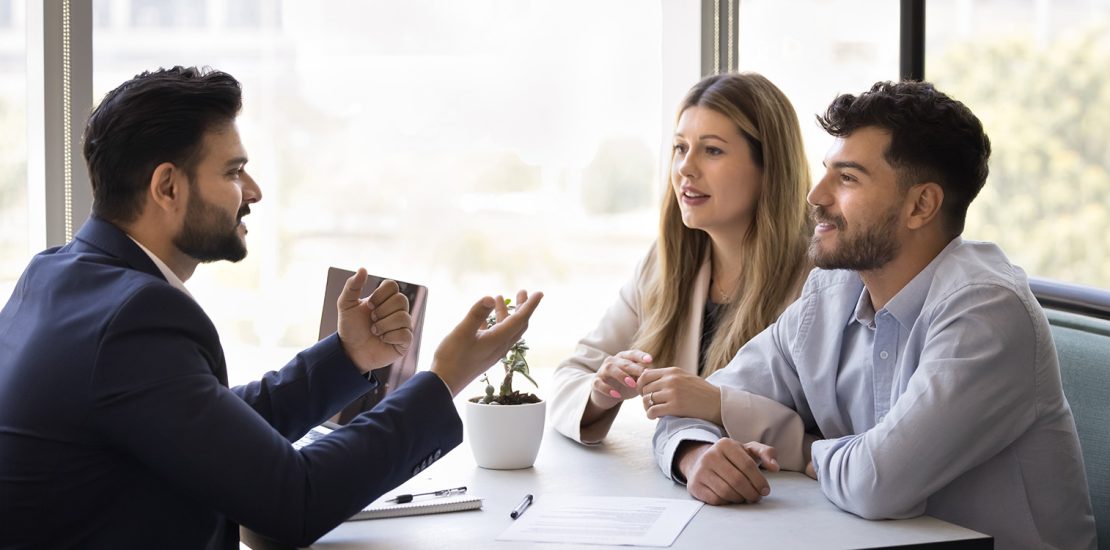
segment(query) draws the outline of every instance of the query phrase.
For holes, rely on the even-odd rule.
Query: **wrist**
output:
[[[712,411],[712,416],[709,420],[719,426],[723,426],[723,404],[722,393],[719,387],[710,385],[713,389],[715,398],[711,402],[715,404],[715,405]]]
[[[702,441],[687,440],[680,443],[675,453],[673,461],[673,473],[678,474],[684,482],[689,479],[689,476],[694,466],[710,445],[709,443]]]
[[[439,378],[446,386],[453,397],[458,395],[462,390],[466,383],[462,383],[454,377],[450,375],[450,369],[445,369],[434,360],[429,370]]]

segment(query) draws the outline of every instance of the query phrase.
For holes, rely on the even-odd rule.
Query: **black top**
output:
[[[713,338],[717,328],[720,315],[727,309],[727,304],[719,304],[715,303],[711,300],[707,299],[704,310],[703,315],[702,333],[699,347],[698,364],[698,372],[701,376],[704,371],[706,358],[709,345]]]

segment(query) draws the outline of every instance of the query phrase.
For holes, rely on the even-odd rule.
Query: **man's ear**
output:
[[[913,185],[907,193],[907,201],[905,207],[908,213],[907,220],[907,227],[912,230],[920,229],[930,224],[940,216],[944,198],[943,188],[935,182],[926,182]]]
[[[183,182],[183,172],[173,164],[169,162],[164,162],[155,167],[149,184],[148,195],[152,206],[166,213],[171,213],[184,207]]]

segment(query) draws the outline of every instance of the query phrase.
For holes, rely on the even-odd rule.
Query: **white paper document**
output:
[[[536,495],[534,503],[495,540],[502,541],[519,541],[663,547],[670,546],[704,503],[693,500],[654,498],[570,496],[564,495]]]

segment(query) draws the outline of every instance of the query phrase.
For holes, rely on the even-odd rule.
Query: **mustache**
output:
[[[240,208],[237,214],[237,222],[241,221],[243,217],[250,214],[250,210],[249,205],[245,205]]]
[[[828,223],[833,225],[838,229],[843,229],[846,225],[846,219],[841,216],[829,215],[825,208],[821,206],[812,206],[810,209],[810,218],[816,223]]]

